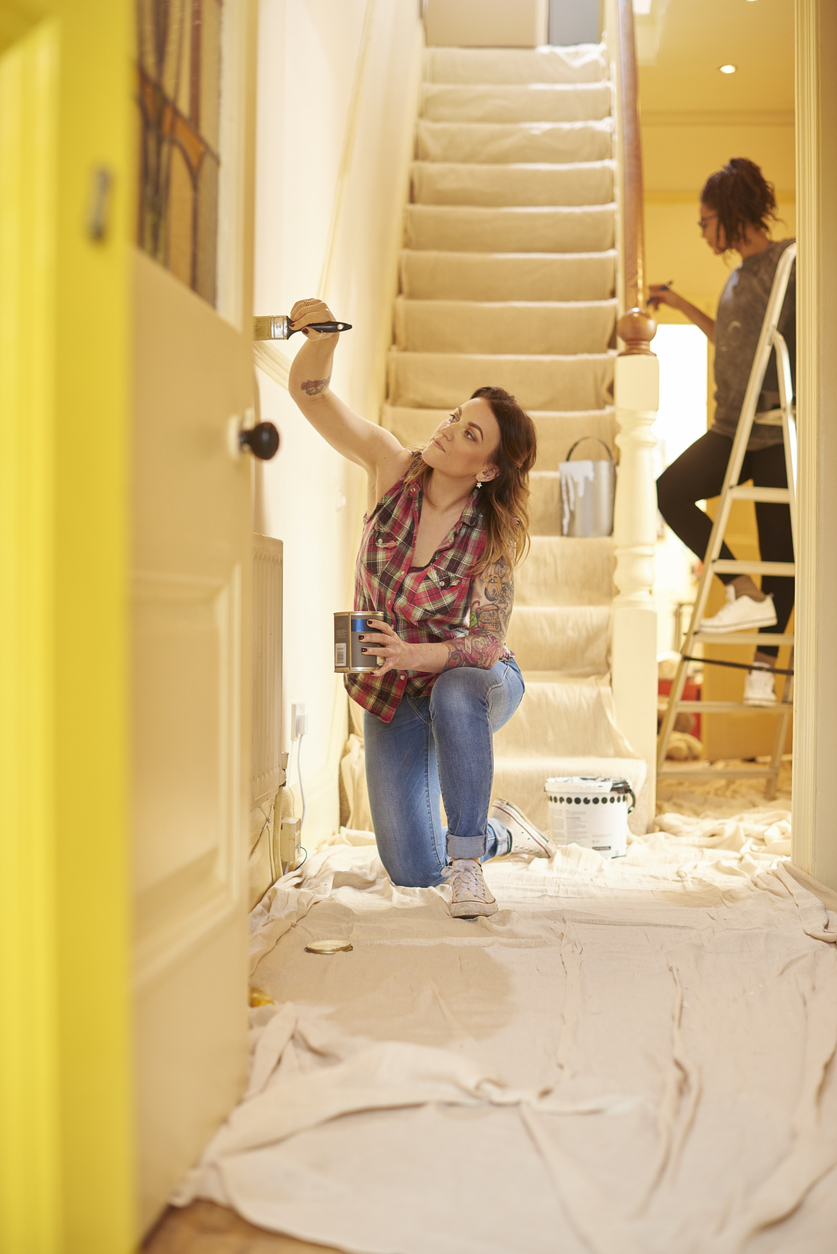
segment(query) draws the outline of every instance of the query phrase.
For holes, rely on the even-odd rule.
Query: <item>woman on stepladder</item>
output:
[[[534,423],[509,394],[498,388],[480,388],[445,420],[420,452],[405,449],[393,434],[353,413],[328,387],[338,335],[310,330],[310,324],[333,319],[322,300],[297,301],[291,313],[292,325],[308,337],[291,366],[290,394],[310,423],[338,452],[368,471],[368,505],[357,562],[354,609],[384,611],[385,621],[370,619],[362,650],[383,659],[376,671],[345,676],[348,692],[364,709],[366,769],[371,812],[380,858],[395,884],[425,888],[450,879],[452,916],[493,915],[498,907],[484,880],[481,862],[510,852],[551,856],[550,842],[510,803],[498,800],[488,815],[493,776],[493,735],[514,713],[525,691],[520,671],[504,640],[513,605],[513,568],[528,547],[528,476],[537,452]],[[440,825],[440,794],[449,826]]]
[[[701,193],[699,227],[715,255],[738,252],[742,262],[731,274],[720,299],[715,321],[666,285],[651,285],[649,304],[656,308],[661,302],[684,313],[715,345],[716,410],[713,426],[662,474],[657,482],[659,510],[673,531],[702,560],[708,547],[713,523],[695,502],[720,494],[778,261],[792,240],[771,241],[770,226],[776,215],[775,190],[752,161],[738,157],[709,177]],[[716,615],[699,623],[701,632],[727,633],[741,630],[784,631],[794,604],[794,579],[786,576],[763,576],[759,589],[749,575],[719,574],[726,587],[726,603]],[[752,481],[757,486],[788,487],[782,428],[755,422],[738,482]],[[794,556],[789,506],[758,501],[755,505],[761,561],[793,562]],[[753,705],[773,705],[776,700],[774,675],[778,646],[759,646],[745,681],[744,702]],[[795,277],[792,272],[778,326],[788,345],[792,371],[795,378]],[[758,414],[778,407],[779,400],[776,360],[772,352],[757,406]],[[725,543],[719,556],[728,560],[734,556]]]

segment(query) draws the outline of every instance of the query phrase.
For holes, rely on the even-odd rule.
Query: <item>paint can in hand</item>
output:
[[[357,638],[370,630],[368,623],[372,619],[385,620],[385,612],[377,611],[354,610],[334,613],[334,670],[338,673],[371,672],[378,669],[382,662],[376,655],[365,654],[360,651],[364,647]]]

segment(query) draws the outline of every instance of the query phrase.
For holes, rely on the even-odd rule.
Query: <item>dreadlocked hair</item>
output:
[[[476,574],[503,557],[511,569],[522,561],[529,549],[529,474],[535,462],[537,450],[537,437],[534,423],[512,395],[500,387],[485,386],[477,389],[470,399],[483,398],[492,410],[500,431],[500,443],[493,456],[493,461],[499,472],[496,477],[483,483],[479,493],[479,499],[487,531],[487,542],[480,559]],[[406,481],[419,480],[423,489],[432,471],[431,467],[420,461]]]
[[[744,240],[749,226],[769,233],[772,223],[776,221],[775,187],[765,179],[759,166],[745,158],[732,158],[725,167],[709,176],[701,192],[700,200],[718,214],[719,227],[723,230],[724,251],[728,252]]]

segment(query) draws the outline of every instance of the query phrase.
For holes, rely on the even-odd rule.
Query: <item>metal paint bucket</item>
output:
[[[362,644],[358,641],[358,636],[368,631],[368,619],[386,620],[383,611],[370,611],[354,610],[334,613],[334,670],[338,673],[371,672],[379,668],[381,660],[375,655],[361,653]]]
[[[588,539],[612,535],[613,522],[616,468],[610,449],[605,442],[597,437],[583,437],[570,448],[566,461],[559,463],[560,482],[562,502],[562,535]],[[608,459],[571,461],[572,454],[583,439],[594,439],[607,450]]]
[[[546,781],[545,790],[547,794],[552,838],[556,845],[576,844],[596,851],[604,857],[619,857],[625,855],[627,848],[628,814],[635,808],[636,798],[628,781],[620,778],[598,777],[553,777]]]

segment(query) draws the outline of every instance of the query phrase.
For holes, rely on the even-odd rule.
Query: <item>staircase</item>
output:
[[[550,775],[597,774],[625,776],[639,795],[647,771],[615,726],[609,671],[614,544],[610,538],[582,540],[561,537],[558,463],[580,436],[598,436],[614,448],[615,419],[612,401],[615,320],[614,175],[611,87],[602,48],[584,46],[528,50],[428,48],[401,264],[401,292],[395,303],[395,343],[389,357],[389,388],[382,421],[406,446],[423,444],[443,416],[483,384],[499,385],[514,393],[536,422],[540,453],[532,481],[532,548],[516,575],[516,601],[508,638],[526,680],[527,692],[515,717],[495,738],[495,793],[516,803],[539,825],[548,824],[544,782]],[[633,830],[645,831],[647,815],[641,803],[631,820]]]

